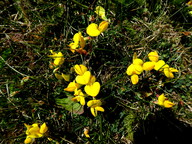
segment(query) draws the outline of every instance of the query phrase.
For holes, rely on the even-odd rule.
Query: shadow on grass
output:
[[[191,139],[191,137],[192,127],[188,124],[178,120],[179,119],[176,119],[173,113],[173,112],[168,109],[164,109],[160,111],[157,111],[154,115],[150,115],[145,119],[147,120],[140,121],[140,122],[139,126],[134,135],[134,144],[142,144],[146,143],[151,144],[174,144],[189,143]]]

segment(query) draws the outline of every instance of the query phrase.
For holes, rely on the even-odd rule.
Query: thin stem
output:
[[[5,61],[3,57],[0,56],[1,60],[10,68],[14,71],[23,76],[29,76],[18,71],[11,66]]]
[[[73,2],[79,5],[84,8],[89,9],[89,7],[80,3],[75,0],[70,0]]]
[[[70,144],[74,144],[74,143],[66,139],[61,137],[62,140]]]

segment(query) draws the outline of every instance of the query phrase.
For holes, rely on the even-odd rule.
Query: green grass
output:
[[[46,122],[49,130],[45,137],[36,139],[34,143],[83,143],[90,143],[99,144],[134,143],[138,144],[145,143],[157,144],[162,143],[183,143],[190,140],[190,136],[192,120],[192,99],[191,95],[192,91],[192,73],[191,68],[192,61],[191,57],[192,51],[192,18],[188,13],[189,9],[184,0],[176,0],[166,1],[160,0],[152,2],[147,0],[112,0],[108,1],[94,0],[89,1],[77,0],[68,0],[64,1],[58,0],[41,1],[29,0],[16,0],[12,1],[4,1],[0,2],[0,114],[0,139],[1,143],[23,143],[26,137],[24,123],[30,124]],[[53,59],[48,57],[50,54],[49,50],[60,51],[64,54],[65,60],[58,72],[71,73],[71,81],[75,78],[74,73],[70,72],[70,68],[77,64],[85,64],[101,85],[101,89],[99,94],[96,98],[101,100],[105,112],[99,112],[97,117],[92,116],[86,104],[84,107],[84,112],[80,115],[76,113],[70,112],[56,102],[56,99],[61,99],[74,94],[63,90],[67,86],[69,82],[59,80],[54,77],[53,70],[49,66]],[[134,85],[131,83],[130,78],[126,73],[126,69],[132,62],[133,54],[137,53],[138,57],[148,62],[147,54],[153,50],[157,51],[161,59],[171,66],[179,70],[179,73],[174,73],[175,77],[169,80],[161,73],[154,71],[142,73],[138,84]],[[72,42],[73,35],[79,31],[86,37],[86,27],[91,23],[90,16],[94,17],[93,22],[98,23],[102,21],[94,12],[96,6],[100,5],[106,9],[106,15],[111,21],[107,30],[97,37],[88,41],[84,49],[88,52],[88,56],[70,52],[68,45]],[[163,108],[156,104],[157,96],[163,93],[176,105],[169,109]],[[83,129],[88,126],[90,130],[90,138],[83,137]],[[23,78],[29,75],[29,79],[23,82]],[[53,138],[53,141],[48,141],[47,137]]]

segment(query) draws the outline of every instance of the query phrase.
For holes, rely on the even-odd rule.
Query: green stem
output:
[[[79,5],[84,8],[89,9],[91,9],[89,7],[80,3],[75,0],[70,0],[73,2]]]

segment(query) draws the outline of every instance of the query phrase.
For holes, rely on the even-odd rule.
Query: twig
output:
[[[89,9],[89,7],[80,3],[75,0],[73,0],[71,1],[79,5],[84,8]]]
[[[66,139],[61,137],[62,141],[63,139],[64,141],[69,143],[70,144],[74,144],[74,143]]]
[[[1,60],[10,68],[14,71],[21,75],[27,77],[25,76],[29,76],[18,71],[11,66],[5,61],[3,57],[0,56]]]

